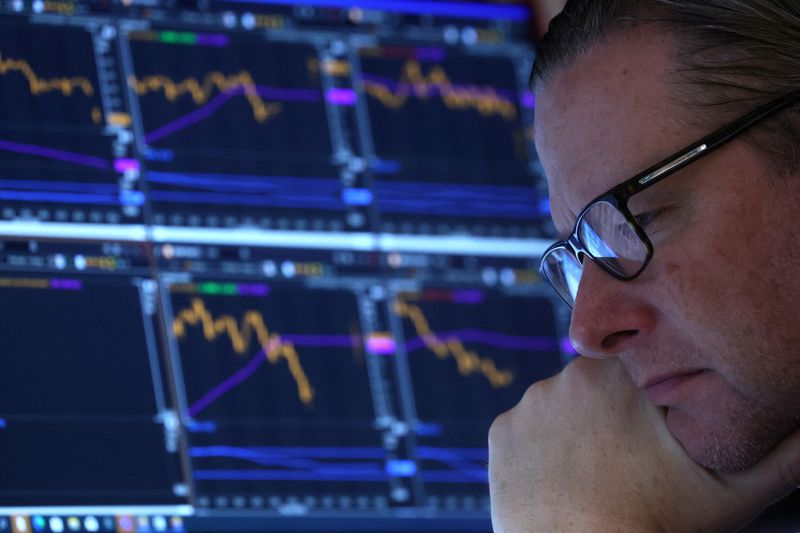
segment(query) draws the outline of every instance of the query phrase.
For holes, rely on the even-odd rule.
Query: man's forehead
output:
[[[578,212],[588,201],[669,154],[671,150],[687,140],[675,118],[675,105],[670,97],[667,76],[671,63],[669,38],[652,28],[649,32],[634,30],[612,36],[594,47],[571,65],[557,70],[537,94],[536,143],[548,179],[554,220],[561,231],[568,229]]]

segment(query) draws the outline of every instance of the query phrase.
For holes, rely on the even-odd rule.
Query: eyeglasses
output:
[[[593,200],[583,209],[576,221],[571,236],[555,243],[544,252],[539,269],[542,276],[549,281],[571,309],[574,305],[583,269],[584,258],[589,257],[605,271],[617,279],[625,281],[632,280],[641,274],[653,257],[653,246],[640,223],[627,206],[629,198],[719,148],[759,122],[773,115],[800,100],[800,89],[780,97],[739,118],[655,165],[616,186]]]

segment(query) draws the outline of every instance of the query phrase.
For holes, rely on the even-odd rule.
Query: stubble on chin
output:
[[[681,444],[689,456],[698,464],[713,472],[720,473],[737,473],[751,468],[785,437],[800,424],[800,418],[794,417],[788,420],[776,418],[775,413],[768,413],[758,406],[751,404],[745,408],[730,412],[717,413],[714,421],[710,424],[694,419],[679,409],[666,408],[667,426],[673,435]]]

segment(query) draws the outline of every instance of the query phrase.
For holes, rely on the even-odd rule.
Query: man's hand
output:
[[[718,531],[745,525],[776,500],[790,493],[800,480],[800,431],[795,432],[752,469],[739,474],[725,475],[714,474],[694,463],[666,428],[663,414],[640,390],[636,389],[619,361],[578,358],[556,377],[533,385],[515,408],[499,417],[492,426],[489,437],[492,520],[496,533],[517,533],[539,531]]]

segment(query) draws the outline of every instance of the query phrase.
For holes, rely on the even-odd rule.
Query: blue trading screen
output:
[[[526,87],[533,51],[527,32],[531,14],[523,4],[370,0],[251,0],[200,2],[165,0],[6,0],[0,4],[0,280],[3,359],[0,401],[0,533],[84,531],[486,531],[489,527],[486,435],[493,418],[514,405],[532,382],[552,375],[575,355],[565,338],[566,311],[543,286],[537,272],[538,258],[552,234],[545,188],[533,143],[534,96]]]

